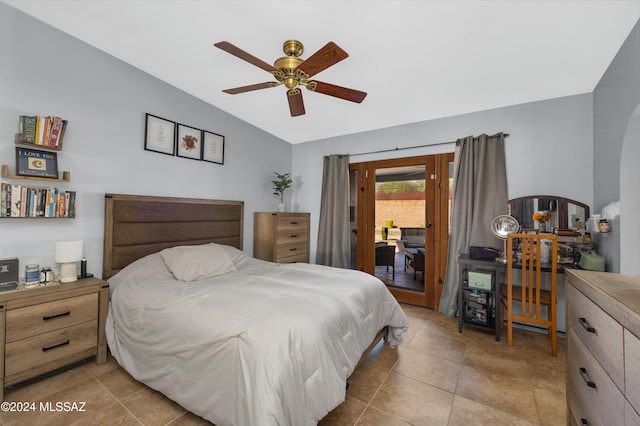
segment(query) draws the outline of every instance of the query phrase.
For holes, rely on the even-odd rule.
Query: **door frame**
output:
[[[447,153],[355,163],[351,163],[348,168],[357,172],[358,187],[356,215],[357,226],[356,269],[375,275],[375,170],[381,168],[425,165],[425,210],[424,214],[425,232],[425,248],[433,247],[433,255],[425,257],[424,273],[422,274],[425,289],[423,293],[393,287],[389,287],[390,292],[401,302],[437,309],[443,288],[448,246],[449,207],[449,163],[453,161],[454,153]]]

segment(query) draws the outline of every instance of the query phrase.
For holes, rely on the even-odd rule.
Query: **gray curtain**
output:
[[[490,227],[492,219],[497,216],[508,212],[508,198],[504,143],[504,134],[500,133],[492,136],[481,135],[476,138],[470,136],[456,141],[451,226],[449,239],[447,263],[443,292],[440,299],[439,311],[448,316],[454,316],[457,311],[457,298],[461,271],[457,259],[460,254],[468,252],[469,246],[486,246],[502,249],[502,241],[491,234]]]
[[[350,268],[350,238],[349,215],[349,161],[347,155],[335,155],[325,156],[324,161],[321,206],[320,211],[316,263],[318,264],[343,268]]]

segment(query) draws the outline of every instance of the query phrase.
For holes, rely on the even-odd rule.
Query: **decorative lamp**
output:
[[[62,263],[60,270],[60,283],[66,283],[76,281],[78,276],[78,267],[77,263],[83,258],[83,241],[79,240],[69,240],[67,241],[57,241],[55,247],[55,263]]]
[[[494,236],[502,240],[504,247],[502,256],[496,259],[496,261],[504,264],[508,263],[507,246],[507,238],[510,233],[517,233],[520,229],[520,224],[513,216],[507,215],[499,215],[492,220],[491,225],[491,231]]]

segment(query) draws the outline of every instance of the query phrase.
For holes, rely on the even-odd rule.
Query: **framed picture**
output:
[[[31,176],[58,179],[58,174],[57,153],[53,152],[35,150],[26,148],[16,147],[16,175],[21,176]]]
[[[202,143],[202,131],[198,129],[189,126],[178,124],[177,151],[177,155],[180,157],[189,158],[199,160],[201,159]]]
[[[213,133],[207,131],[203,131],[203,152],[202,159],[205,161],[211,162],[219,164],[224,164],[224,136]]]
[[[145,142],[144,149],[155,152],[171,155],[175,155],[175,131],[176,123],[147,113],[146,115]]]

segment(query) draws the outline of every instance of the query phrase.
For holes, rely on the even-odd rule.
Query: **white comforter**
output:
[[[107,325],[107,338],[111,352],[122,367],[138,380],[163,393],[187,409],[221,426],[313,425],[345,399],[346,383],[362,353],[382,327],[389,325],[389,344],[397,345],[407,327],[407,320],[399,305],[381,281],[363,272],[306,264],[279,265],[254,259],[231,247],[226,247],[238,270],[201,281],[186,282],[176,281],[159,254],[151,255],[132,264],[110,279],[111,299]]]

